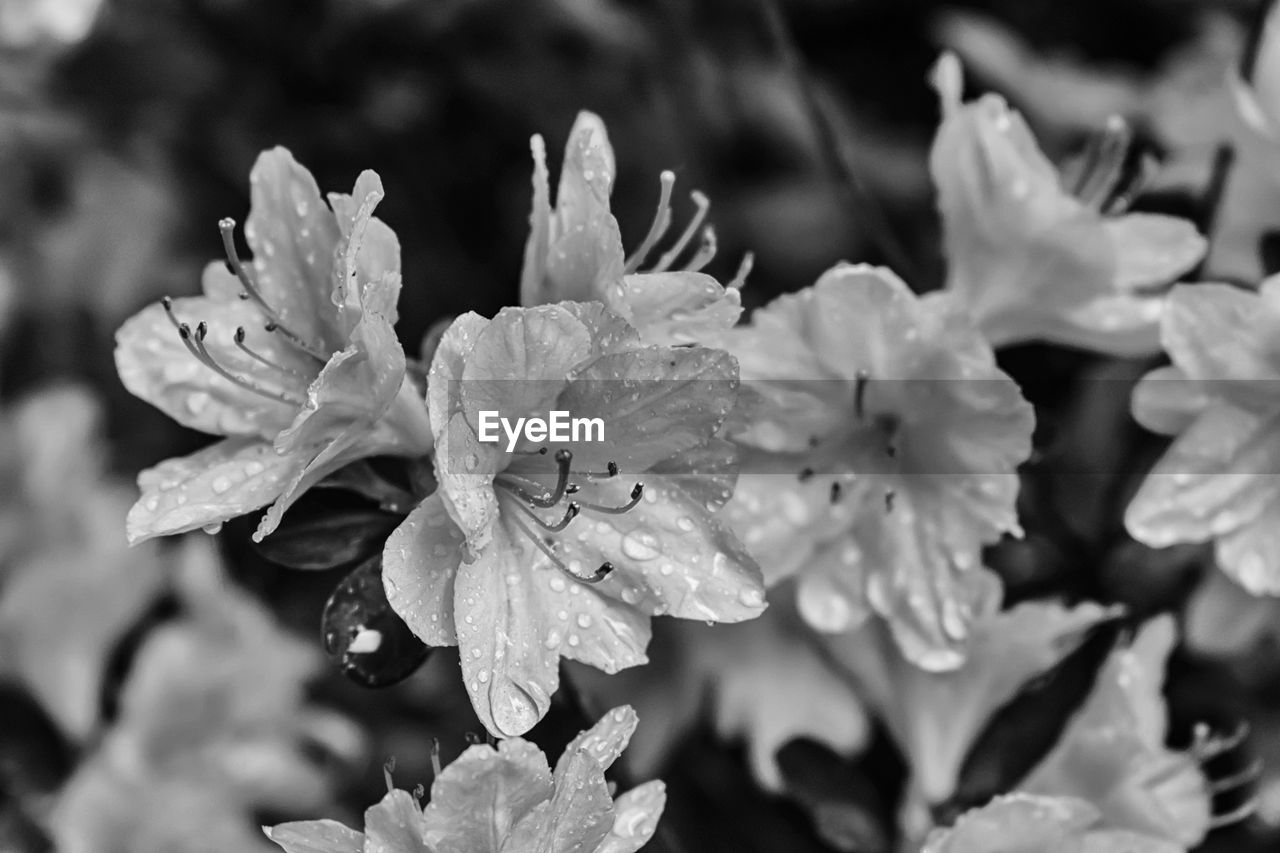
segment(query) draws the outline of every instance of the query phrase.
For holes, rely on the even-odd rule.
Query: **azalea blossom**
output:
[[[428,398],[435,435],[438,490],[411,513],[385,544],[383,574],[388,600],[409,626],[429,646],[459,645],[463,674],[478,716],[491,733],[505,737],[523,734],[544,715],[558,683],[558,660],[562,656],[611,672],[646,662],[650,614],[723,622],[754,618],[765,606],[759,570],[732,534],[711,515],[730,498],[736,472],[733,448],[716,433],[736,400],[738,366],[727,353],[709,348],[644,346],[633,329],[597,303],[503,309],[492,321],[471,313],[458,318],[441,339],[429,371]],[[564,442],[554,450],[524,441],[512,452],[478,438],[478,413],[493,409],[510,418],[558,409],[605,420],[604,442]]]
[[[955,791],[960,770],[971,748],[997,711],[1009,703],[1031,680],[1051,669],[1079,646],[1093,627],[1118,615],[1116,610],[1087,601],[1071,608],[1056,602],[1026,601],[1002,611],[1003,585],[993,572],[982,570],[975,585],[974,617],[966,659],[960,668],[947,672],[926,672],[902,657],[882,624],[875,621],[860,631],[826,638],[834,660],[855,678],[865,696],[906,754],[912,771],[912,793],[929,805],[945,803]]]
[[[1124,522],[1131,536],[1157,549],[1182,542],[1214,541],[1217,564],[1252,595],[1280,595],[1280,480],[1280,439],[1275,428],[1280,415],[1280,354],[1275,345],[1276,331],[1280,326],[1280,278],[1267,279],[1256,293],[1221,284],[1181,285],[1173,289],[1162,327],[1162,342],[1174,364],[1151,372],[1134,388],[1133,416],[1150,430],[1177,438],[1149,474],[1127,508]]]
[[[1186,754],[1165,747],[1168,717],[1162,690],[1167,659],[1176,639],[1173,618],[1166,615],[1145,624],[1131,645],[1114,651],[1098,674],[1092,693],[1068,724],[1056,746],[1017,788],[1030,794],[1082,798],[1097,808],[1103,826],[1126,829],[1176,844],[1178,850],[1197,846],[1211,826],[1213,790],[1199,763],[1223,750],[1206,739]]]
[[[1099,827],[1100,813],[1086,801],[1069,797],[1034,796],[1020,793],[997,798],[982,808],[972,810],[961,816],[951,828],[934,830],[921,853],[1183,853],[1184,848],[1176,844],[1130,831]]]
[[[282,148],[262,153],[251,172],[252,209],[244,232],[255,257],[250,267],[241,263],[235,245],[233,221],[220,223],[228,268],[212,265],[205,270],[202,296],[165,300],[136,314],[117,331],[116,364],[125,387],[187,427],[227,438],[189,456],[167,460],[138,475],[142,496],[128,516],[130,542],[211,526],[271,503],[254,537],[269,535],[295,497],[327,475],[358,458],[380,454],[418,456],[430,452],[431,437],[422,393],[405,374],[405,357],[393,331],[400,280],[399,244],[392,230],[371,215],[384,192],[376,173],[362,172],[351,195],[331,194],[327,207],[311,175]]]
[[[1039,340],[1119,355],[1142,355],[1156,352],[1163,296],[1157,291],[1191,268],[1205,255],[1206,242],[1189,222],[1169,216],[1122,212],[1128,198],[1113,203],[1129,133],[1118,119],[1110,127],[1082,178],[1071,188],[1039,148],[1024,120],[996,94],[963,104],[961,67],[956,56],[944,53],[934,69],[933,82],[942,100],[943,118],[930,153],[930,168],[937,189],[948,268],[946,287],[965,303],[994,347]]]
[[[551,204],[545,146],[541,136],[533,137],[533,207],[521,281],[521,304],[529,306],[566,300],[601,301],[638,330],[644,342],[658,344],[684,344],[697,342],[735,325],[741,312],[739,288],[751,266],[749,257],[727,289],[701,270],[714,258],[716,245],[713,228],[703,225],[710,204],[703,193],[692,193],[697,212],[670,248],[648,267],[644,265],[671,225],[674,172],[662,172],[657,213],[648,234],[630,257],[625,257],[618,223],[610,211],[609,200],[616,172],[614,153],[601,118],[585,110],[579,114],[568,138],[554,208]],[[701,241],[682,269],[675,265],[698,234]]]
[[[981,548],[1006,533],[1020,533],[1014,505],[1018,489],[1016,467],[1029,456],[1034,413],[1014,382],[996,366],[993,353],[951,294],[916,295],[887,269],[842,264],[825,273],[815,285],[756,311],[749,326],[731,330],[722,343],[739,359],[745,386],[758,400],[734,435],[744,452],[738,492],[724,512],[773,581],[798,572],[798,607],[810,624],[825,632],[852,630],[872,611],[887,619],[896,640],[912,663],[935,671],[960,666],[972,616],[966,584],[978,570]]]
[[[649,781],[613,799],[604,774],[625,748],[638,721],[634,712],[626,706],[614,709],[568,745],[552,772],[543,753],[533,743],[517,738],[473,746],[435,776],[425,809],[410,792],[393,788],[388,774],[388,793],[381,802],[366,811],[364,832],[353,830],[334,820],[292,822],[265,829],[267,836],[288,853],[525,853],[529,851],[578,851],[582,853],[635,853],[651,839],[666,802],[663,782]]]

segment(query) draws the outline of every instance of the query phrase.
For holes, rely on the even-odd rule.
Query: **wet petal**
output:
[[[474,562],[462,564],[455,580],[454,612],[463,676],[477,714],[488,730],[500,737],[515,737],[527,731],[545,715],[558,684],[558,651],[546,648],[544,640],[552,626],[551,615],[541,612],[534,574],[529,571],[534,545],[510,538],[501,525],[496,525],[492,542],[477,555]]]
[[[557,650],[560,655],[611,673],[648,662],[645,652],[650,639],[650,616],[594,585],[582,584],[568,577],[544,555],[539,552],[531,556],[534,585],[538,593],[538,605],[547,616],[550,626],[541,642],[550,650]],[[586,564],[572,558],[568,560],[569,571],[588,578],[599,564]],[[638,592],[626,596],[638,600]]]
[[[555,787],[550,809],[551,825],[541,848],[549,853],[576,853],[583,850],[594,850],[606,837],[613,823],[613,802],[603,773],[604,769],[585,744],[578,744],[572,752],[566,751],[556,766]]]
[[[1180,542],[1203,541],[1237,531],[1259,517],[1280,497],[1274,473],[1280,473],[1280,446],[1274,441],[1275,419],[1265,419],[1225,404],[1205,410],[1178,438],[1147,477],[1125,511],[1125,525],[1133,537],[1152,547],[1164,547]]]
[[[1280,507],[1280,494],[1275,494],[1258,517],[1221,536],[1216,544],[1215,552],[1219,566],[1225,573],[1253,595],[1280,596],[1280,531],[1275,523],[1276,512]],[[1262,473],[1258,478],[1274,488],[1273,473]]]
[[[252,251],[256,285],[284,325],[310,343],[328,351],[339,350],[346,343],[336,307],[331,300],[334,252],[341,236],[333,213],[329,210],[311,173],[297,162],[286,149],[277,147],[260,154],[250,174],[251,212],[245,224],[244,235]]]
[[[1239,393],[1266,397],[1264,404],[1275,400],[1276,380],[1280,379],[1280,367],[1270,349],[1275,321],[1267,307],[1254,293],[1228,285],[1210,284],[1176,285],[1171,291],[1162,328],[1162,343],[1176,365],[1191,379],[1218,380],[1217,393],[1226,393],[1227,380],[1254,380],[1256,387],[1244,381]]]
[[[185,347],[161,305],[153,304],[129,319],[116,333],[115,363],[122,382],[130,392],[158,408],[180,424],[209,434],[271,437],[293,419],[296,405],[257,394],[225,379],[200,362]],[[263,320],[249,302],[221,302],[201,297],[174,299],[173,316],[194,328],[200,321],[207,324],[206,344],[216,361],[224,367],[270,391],[294,394],[306,384],[249,359],[235,349],[233,340],[237,327],[260,331]],[[254,331],[249,338],[254,348],[265,357],[290,370],[298,369],[297,358],[276,336]]]
[[[637,853],[654,835],[666,802],[665,785],[660,781],[654,780],[643,784],[619,796],[614,803],[613,825],[595,853]]]
[[[388,601],[396,612],[422,641],[431,646],[457,645],[454,622],[454,593],[455,579],[462,557],[463,536],[450,519],[439,495],[432,495],[416,508],[387,539],[383,554],[383,579]]]
[[[1221,572],[1208,572],[1186,606],[1185,640],[1188,646],[1197,653],[1212,657],[1233,657],[1247,654],[1266,641],[1274,642],[1280,639],[1280,601],[1270,597],[1259,597],[1248,592]]]
[[[668,272],[626,276],[610,305],[640,331],[646,343],[672,346],[712,341],[735,325],[742,312],[739,290],[724,287],[709,275],[693,272]]]
[[[570,770],[570,757],[581,749],[598,764],[601,774],[613,764],[625,749],[638,723],[637,715],[630,706],[621,706],[605,713],[597,723],[574,738],[566,747],[555,769],[555,778],[558,785],[566,784]]]
[[[553,793],[552,777],[545,758],[535,745],[519,739],[508,739],[500,742],[496,748],[486,745],[472,746],[442,771],[432,784],[430,800],[423,813],[426,830],[424,838],[432,853],[499,853],[503,842],[516,824]]]
[[[1132,410],[1134,418],[1145,428],[1153,432],[1168,435],[1175,435],[1188,428],[1195,419],[1209,404],[1211,399],[1203,383],[1188,378],[1179,368],[1170,366],[1153,370],[1141,379],[1133,391]]]
[[[254,439],[235,438],[222,441],[188,456],[170,459],[142,472],[137,479],[142,495],[129,513],[126,530],[132,544],[157,536],[174,534],[221,523],[271,503],[279,497],[289,481],[303,468],[306,460],[275,454],[268,444]]]
[[[334,820],[315,820],[284,823],[271,827],[263,827],[267,838],[277,844],[288,853],[364,853],[364,833],[353,830]]]
[[[354,317],[345,324],[349,327],[365,312],[379,314],[393,326],[398,319],[397,304],[400,286],[400,248],[398,238],[390,227],[371,214],[384,194],[381,181],[376,173],[366,170],[359,175],[351,195],[329,194],[329,201],[335,215],[342,238],[336,249],[337,259],[342,262],[335,267],[334,290],[331,299],[334,304],[351,313]]]
[[[396,853],[436,853],[425,844],[424,834],[427,827],[422,810],[408,791],[390,790],[379,803],[365,811],[366,844],[374,851],[386,851]]]

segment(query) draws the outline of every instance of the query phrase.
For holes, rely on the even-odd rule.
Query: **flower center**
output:
[[[549,490],[541,484],[508,470],[496,475],[494,483],[498,490],[500,502],[505,498],[507,503],[517,511],[508,517],[562,572],[579,582],[593,584],[602,581],[613,569],[612,563],[606,560],[589,576],[581,575],[567,567],[555,551],[557,539],[549,534],[561,533],[583,511],[615,515],[627,513],[640,503],[644,490],[644,483],[636,482],[632,488],[627,502],[618,506],[586,501],[581,498],[583,486],[613,481],[621,472],[615,461],[608,461],[606,472],[592,472],[573,469],[573,453],[567,449],[559,449],[554,457],[557,468],[556,485]],[[564,513],[557,519],[548,521],[537,511],[556,508],[565,503]],[[548,449],[544,446],[534,453],[545,456]],[[532,528],[520,516],[525,516],[537,529]]]
[[[172,298],[164,297],[162,304],[168,318],[177,331],[181,340],[192,356],[221,377],[242,388],[270,400],[294,406],[303,406],[310,378],[298,370],[276,363],[248,345],[246,329],[242,326],[235,328],[232,342],[238,351],[249,359],[249,363],[235,363],[223,364],[214,358],[207,345],[208,325],[200,320],[194,328],[175,317]],[[322,348],[309,343],[281,322],[280,315],[266,300],[239,258],[234,239],[235,220],[225,217],[219,223],[228,271],[237,277],[243,288],[241,299],[253,301],[266,320],[264,331],[277,334],[294,348],[323,365],[329,360]],[[245,375],[262,375],[264,367],[273,384],[265,385]]]

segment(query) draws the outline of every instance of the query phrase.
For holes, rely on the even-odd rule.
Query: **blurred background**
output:
[[[1227,71],[1247,72],[1263,3],[1253,0],[431,0],[0,0],[0,850],[182,851],[267,849],[258,824],[321,814],[350,819],[381,794],[383,761],[394,755],[401,786],[429,782],[432,739],[449,761],[479,728],[461,689],[454,650],[437,650],[411,679],[380,691],[359,687],[323,660],[319,614],[350,566],[306,573],[281,567],[250,547],[245,524],[193,542],[124,546],[123,523],[137,470],[205,442],[123,391],[110,358],[114,329],[149,301],[197,292],[201,266],[221,253],[216,221],[248,212],[248,171],[259,150],[284,144],[327,190],[345,191],[362,168],[379,171],[388,191],[378,214],[400,234],[405,274],[398,333],[411,354],[431,324],[471,309],[487,315],[515,301],[530,201],[530,134],[558,152],[580,108],[604,117],[619,160],[613,207],[629,246],[649,228],[662,168],[710,197],[721,252],[708,271],[727,281],[748,249],[756,259],[743,299],[750,307],[806,285],[838,259],[889,263],[920,291],[940,285],[943,268],[926,157],[939,112],[926,72],[944,47],[964,59],[972,91],[998,90],[1023,112],[1051,157],[1067,162],[1112,113],[1127,117],[1160,168],[1136,206],[1190,217],[1214,239],[1203,275],[1249,282],[1273,270],[1280,190],[1270,161],[1234,132]],[[1017,599],[1054,592],[1128,603],[1139,616],[1184,608],[1204,591],[1205,553],[1196,548],[1149,552],[1124,537],[1119,513],[1140,472],[1063,478],[1062,471],[1110,471],[1116,458],[1154,459],[1163,446],[1127,420],[1128,385],[1150,366],[1045,347],[1020,347],[1001,356],[1041,415],[1037,445],[1053,465],[1029,466],[1022,507],[1030,535],[989,555]],[[653,672],[681,672],[683,694],[656,724],[667,736],[638,741],[640,779],[662,774],[671,796],[654,852],[890,850],[903,762],[871,727],[865,752],[850,760],[806,739],[782,750],[780,795],[753,785],[737,728],[708,710],[727,700],[715,661],[690,674],[662,656],[690,639],[660,630]],[[1254,726],[1248,753],[1280,760],[1280,604],[1242,602],[1253,627],[1226,638],[1212,620],[1203,647],[1179,650],[1169,685],[1174,738],[1186,743],[1193,722]],[[1032,764],[1085,691],[1114,634],[1084,647],[1002,719],[969,763],[965,794],[978,803]],[[1280,833],[1280,779],[1264,776],[1259,818],[1211,838],[1206,850],[1274,850]],[[605,698],[569,695],[532,735],[554,753]]]

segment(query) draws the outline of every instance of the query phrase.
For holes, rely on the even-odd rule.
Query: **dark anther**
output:
[[[610,477],[617,476],[619,472],[619,468],[616,462],[611,459],[607,464],[608,474]]]
[[[613,571],[614,567],[610,561],[604,561],[595,572],[593,577],[595,582],[602,580],[606,577]]]
[[[234,335],[234,340],[236,344],[244,344],[246,337],[246,330],[241,326],[236,328]]]
[[[884,496],[885,506],[886,512],[892,512],[896,495],[893,490],[887,490]]]
[[[815,470],[809,466],[799,471],[798,478],[801,482],[805,482],[812,478],[815,474]]]
[[[831,484],[830,495],[830,502],[834,504],[838,503],[842,497],[843,491],[841,483],[837,481]]]
[[[576,483],[570,483],[565,487],[566,494],[576,494],[580,489],[580,485]]]
[[[856,375],[855,383],[854,402],[854,407],[855,417],[859,420],[864,419],[865,407],[865,394],[867,385],[869,381],[869,374],[864,370],[859,370]]]

